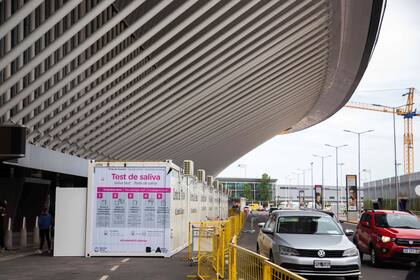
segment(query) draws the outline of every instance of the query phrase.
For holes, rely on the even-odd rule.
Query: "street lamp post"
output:
[[[306,172],[307,171],[311,169],[298,169],[298,171],[302,172],[303,176],[303,184],[304,198],[306,195],[306,186],[305,182]]]
[[[238,168],[242,168],[244,171],[244,177],[247,178],[246,169],[247,168],[246,164],[238,164],[237,166]]]
[[[325,144],[325,146],[333,148],[336,150],[336,196],[336,202],[337,206],[336,211],[337,217],[339,214],[339,190],[338,173],[338,165],[339,167],[338,160],[338,149],[344,147],[348,146],[347,144],[336,146],[328,144]]]
[[[343,130],[346,132],[356,134],[358,137],[358,194],[357,201],[359,209],[361,209],[360,197],[361,191],[361,180],[360,176],[361,172],[360,169],[361,165],[360,146],[360,135],[371,132],[375,131],[373,130],[369,130],[361,132],[357,132],[349,130]],[[358,210],[358,212],[358,217],[360,214]]]
[[[406,104],[394,107],[390,106],[386,106],[378,104],[371,104],[374,106],[384,107],[390,109],[392,109],[393,115],[393,130],[394,150],[394,170],[396,191],[396,200],[397,198],[396,208],[397,212],[400,208],[399,205],[399,185],[397,182],[398,173],[397,170],[397,165],[396,146],[396,131],[395,120],[397,109],[404,107],[405,107],[409,104]]]
[[[312,208],[314,208],[315,201],[314,200],[314,191],[313,187],[314,189],[313,176],[313,165],[314,163],[312,162],[310,163],[311,167],[311,189],[310,187],[311,192]]]
[[[326,187],[324,185],[324,158],[327,158],[332,156],[330,155],[323,156],[321,155],[315,155],[315,154],[312,156],[316,157],[321,158],[321,164],[322,174],[322,178],[321,180],[322,188]],[[322,196],[322,201],[324,201],[324,196],[323,198]],[[323,190],[323,196],[325,192]]]
[[[369,175],[369,186],[368,184],[369,188],[371,184],[370,183],[372,180],[371,174],[371,170],[369,169],[363,169],[362,172],[370,174]],[[377,194],[376,186],[375,185],[374,192],[374,199],[378,200],[376,199],[378,199]],[[366,178],[365,176],[364,182],[366,182]],[[370,196],[371,195],[371,191],[369,191]]]
[[[340,200],[341,204],[344,204],[343,197],[344,196],[343,193],[343,185],[344,187],[343,180],[343,173],[342,169],[344,165],[344,163],[338,163],[338,164],[340,167],[340,176],[339,174],[340,180],[340,190],[341,188],[340,195]]]

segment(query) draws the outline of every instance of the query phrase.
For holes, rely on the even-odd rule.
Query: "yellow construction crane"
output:
[[[346,107],[388,113],[394,113],[397,115],[403,116],[404,122],[404,170],[405,174],[410,174],[414,172],[414,153],[413,130],[413,117],[420,116],[414,108],[414,88],[409,88],[408,93],[402,95],[407,96],[407,100],[405,105],[398,107],[390,107],[381,105],[353,102],[349,102],[344,106]]]

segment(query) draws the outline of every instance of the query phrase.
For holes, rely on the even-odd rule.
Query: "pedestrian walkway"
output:
[[[159,280],[188,279],[187,275],[195,275],[198,269],[187,260],[187,251],[186,249],[169,258],[121,257],[98,257],[94,258],[74,257],[52,257],[45,254],[39,255],[35,254],[36,247],[32,247],[24,250],[14,250],[0,254],[0,263],[1,279],[38,280],[52,279],[65,280],[83,280],[87,279],[108,280],[116,279],[120,280],[129,279]],[[253,216],[255,219],[253,225],[254,233],[243,232],[240,236],[238,243],[241,246],[255,251],[255,243],[258,232],[258,222],[265,221],[266,215],[258,213]],[[246,219],[244,230],[250,229],[250,224],[251,218]]]
[[[2,250],[0,252],[0,263],[3,262],[10,261],[19,258],[27,256],[34,255],[37,248],[36,246],[30,246],[24,249],[20,249]]]
[[[30,254],[20,257],[10,258],[0,262],[1,279],[38,280],[52,279],[57,280],[83,280],[87,279],[108,280],[116,279],[120,280],[129,279],[160,280],[187,279],[186,276],[195,273],[196,267],[191,266],[187,260],[187,251],[184,250],[170,258],[120,257],[98,257],[94,258],[74,257],[51,257],[47,255],[36,255],[33,250]]]

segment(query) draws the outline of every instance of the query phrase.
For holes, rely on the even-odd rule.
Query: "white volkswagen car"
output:
[[[359,253],[354,244],[348,239],[346,235],[352,235],[353,231],[349,230],[343,231],[340,225],[327,214],[318,211],[298,210],[280,210],[272,212],[266,223],[260,223],[261,229],[257,241],[257,252],[267,257],[273,262],[291,271],[304,276],[320,276],[343,277],[347,280],[359,279],[361,265],[360,260]]]

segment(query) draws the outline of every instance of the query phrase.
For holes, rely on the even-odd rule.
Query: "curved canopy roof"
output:
[[[240,1],[70,0],[47,1],[37,0],[2,0],[0,4],[0,123],[12,123],[28,127],[28,142],[57,151],[82,157],[103,160],[157,160],[172,159],[179,163],[184,159],[193,159],[197,166],[215,174],[242,155],[275,135],[300,130],[322,121],[340,109],[351,96],[366,67],[378,33],[383,9],[383,1]]]

